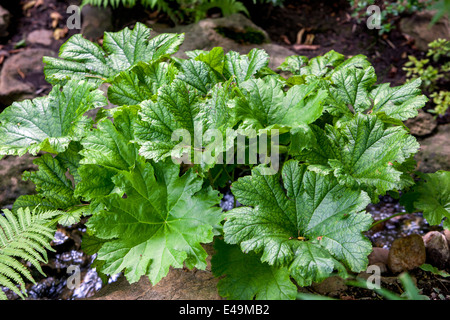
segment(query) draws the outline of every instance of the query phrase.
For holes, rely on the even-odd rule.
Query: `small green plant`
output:
[[[436,89],[438,80],[443,78],[445,75],[440,72],[439,68],[430,65],[430,59],[418,59],[414,56],[408,56],[408,62],[406,62],[403,69],[406,71],[406,77],[410,79],[414,79],[421,78],[423,82],[423,88],[427,90],[432,91]]]
[[[23,298],[26,296],[25,283],[26,280],[35,283],[32,275],[28,268],[22,264],[21,260],[24,260],[34,267],[42,274],[44,275],[40,263],[47,263],[47,250],[53,251],[49,243],[53,239],[56,223],[51,219],[59,213],[48,211],[42,214],[34,212],[31,212],[29,208],[21,209],[14,214],[8,209],[3,210],[3,215],[0,214],[0,300],[6,299],[6,295],[1,288],[2,286],[7,288]]]
[[[447,110],[450,106],[450,92],[446,89],[450,81],[450,41],[443,39],[439,39],[429,43],[429,49],[426,55],[429,58],[423,59],[418,59],[413,56],[408,56],[409,61],[405,63],[403,70],[406,71],[406,77],[413,80],[418,78],[422,79],[422,87],[425,92],[427,92],[434,105],[434,108],[428,111],[437,115],[445,115]]]
[[[37,194],[20,196],[12,207],[12,214],[55,212],[53,222],[70,225],[85,217],[89,220],[81,248],[96,256],[95,265],[103,275],[112,275],[122,272],[131,284],[146,275],[154,285],[167,275],[171,267],[206,269],[207,252],[201,244],[213,243],[216,251],[211,260],[213,274],[218,278],[219,295],[232,299],[296,299],[298,286],[306,286],[337,273],[343,277],[366,270],[372,245],[363,234],[372,226],[372,216],[364,210],[386,192],[406,190],[414,186],[414,155],[419,149],[418,141],[404,128],[403,121],[415,117],[428,100],[420,91],[420,78],[397,87],[377,83],[376,71],[364,55],[357,55],[349,59],[335,50],[311,59],[304,56],[290,56],[279,68],[292,74],[286,79],[267,67],[270,56],[259,48],[243,54],[217,47],[209,51],[199,50],[187,52],[187,60],[173,57],[184,39],[184,34],[161,34],[150,39],[150,29],[138,22],[133,29],[105,33],[102,47],[74,34],[62,47],[58,58],[44,57],[46,80],[54,86],[48,96],[13,103],[0,114],[0,155],[40,154],[35,161],[40,170],[25,173],[23,178],[35,182]],[[438,174],[418,183],[411,206],[433,213],[434,200],[438,199],[436,224],[449,217],[449,199],[440,195],[449,176]],[[236,199],[234,208],[225,212],[220,207],[220,190],[230,190]],[[98,88],[103,84],[109,84],[106,96]],[[114,107],[110,109],[103,108],[109,101]]]
[[[422,1],[416,0],[408,0],[406,1],[383,1],[380,7],[380,28],[378,32],[380,35],[390,33],[395,27],[395,22],[402,16],[429,8],[433,1],[433,0]],[[352,11],[352,17],[356,18],[357,22],[362,23],[363,19],[369,17],[372,13],[366,11],[370,5],[380,5],[376,0],[367,0],[363,1],[357,0],[349,0]]]
[[[430,97],[435,105],[434,109],[429,110],[430,113],[433,113],[439,115],[445,115],[447,110],[450,108],[450,92],[448,91],[438,91],[440,92],[435,92],[430,95]]]
[[[408,273],[404,272],[399,275],[398,277],[404,289],[403,293],[399,295],[385,288],[368,288],[367,280],[357,277],[356,279],[347,281],[346,284],[352,286],[374,291],[376,293],[383,298],[387,300],[430,300],[427,296],[420,294],[420,290],[415,285],[412,278]],[[337,300],[332,298],[315,294],[303,293],[297,293],[297,299],[304,300]]]

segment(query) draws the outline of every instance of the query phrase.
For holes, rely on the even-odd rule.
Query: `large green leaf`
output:
[[[124,170],[126,171],[133,167],[138,156],[137,146],[131,142],[134,138],[134,134],[133,127],[137,116],[135,109],[124,109],[114,113],[114,124],[110,119],[106,118],[102,119],[97,125],[97,129],[91,130],[81,142],[84,148],[80,153],[85,157],[79,163],[86,164],[96,164],[117,171]]]
[[[244,97],[236,98],[235,108],[236,120],[242,121],[241,128],[246,129],[250,128],[255,130],[264,129],[287,127],[291,128],[312,123],[322,115],[323,107],[323,103],[327,95],[326,91],[319,89],[317,82],[311,83],[307,85],[296,85],[292,87],[285,93],[281,84],[272,77],[267,77],[263,79],[254,79],[243,82],[240,87]]]
[[[370,66],[363,70],[358,68],[344,68],[333,73],[331,78],[333,85],[330,90],[335,100],[346,106],[350,105],[357,112],[362,112],[370,108],[372,104],[369,98],[369,90],[376,81],[376,76],[374,68]]]
[[[22,195],[14,203],[13,208],[15,211],[21,208],[29,208],[34,211],[59,211],[58,222],[63,225],[70,225],[79,222],[81,215],[85,213],[87,209],[74,194],[74,184],[66,175],[67,168],[63,165],[64,161],[60,159],[66,159],[68,155],[53,157],[49,154],[45,154],[33,161],[40,169],[35,172],[29,172],[25,171],[23,175],[23,180],[31,180],[36,186],[37,195]]]
[[[444,225],[448,230],[450,227],[450,171],[438,171],[434,173],[424,174],[420,174],[420,179],[412,190],[402,196],[401,202],[410,211],[422,211],[424,217],[430,225],[439,225],[444,218]]]
[[[322,79],[321,85],[329,90],[329,98],[326,103],[326,110],[335,116],[351,118],[353,113],[370,112],[385,117],[384,122],[398,121],[396,123],[401,125],[401,121],[417,116],[418,110],[423,107],[428,99],[421,92],[420,88],[421,80],[417,79],[401,86],[391,88],[389,83],[376,85],[377,78],[374,69],[364,55],[357,55],[345,60],[344,56],[334,51],[331,51],[322,56],[309,59],[303,56],[289,56],[279,68],[301,77],[305,82],[315,81],[318,77]]]
[[[150,63],[140,62],[129,70],[120,72],[112,81],[111,85],[108,89],[108,97],[111,103],[118,105],[136,105],[146,100],[150,99],[157,94],[158,88],[166,84],[170,84],[175,77],[176,69],[171,65],[166,62],[162,62],[158,60]]]
[[[346,59],[343,55],[332,50],[321,56],[310,59],[307,66],[302,70],[302,74],[313,75],[321,77],[326,75],[333,71],[333,69],[343,62]]]
[[[218,85],[212,89],[210,97],[200,100],[195,90],[189,90],[189,86],[177,78],[170,86],[161,87],[156,102],[149,100],[141,103],[140,119],[135,126],[136,142],[141,145],[140,154],[149,159],[160,160],[171,156],[180,157],[184,152],[190,157],[189,162],[195,162],[197,158],[192,157],[194,150],[200,157],[205,149],[211,144],[211,139],[207,139],[207,131],[212,131],[223,140],[223,132],[227,124],[233,120],[229,116],[227,102],[230,89],[227,83]],[[183,139],[180,146],[179,137]]]
[[[275,267],[261,262],[257,254],[250,252],[246,254],[241,251],[237,245],[227,245],[224,241],[217,239],[214,244],[214,247],[216,252],[211,259],[212,271],[215,276],[220,278],[218,285],[218,290],[220,295],[229,299],[248,300],[291,300],[295,299],[297,292],[297,288],[291,280],[287,267]]]
[[[133,30],[126,28],[118,32],[105,32],[103,42],[103,49],[98,45],[83,38],[81,34],[77,34],[71,37],[60,49],[59,59],[50,57],[44,57],[44,62],[46,65],[44,71],[47,81],[54,84],[67,81],[68,79],[89,80],[99,83],[103,81],[109,81],[121,71],[125,70],[141,61],[148,62],[170,55],[176,52],[181,44],[184,40],[184,34],[161,34],[149,40],[150,34],[150,29],[143,24],[138,22],[135,26]]]
[[[100,90],[95,90],[93,85],[83,81],[75,81],[67,84],[62,90],[57,84],[47,96],[14,103],[0,114],[0,155],[22,155],[28,152],[35,155],[40,151],[45,151],[53,153],[65,152],[71,141],[79,141],[84,135],[93,122],[84,115],[88,110],[103,106],[108,102]]]
[[[238,84],[240,84],[245,81],[248,80],[260,70],[268,65],[269,60],[269,56],[264,50],[258,49],[253,49],[246,55],[240,55],[239,53],[232,51],[228,52],[225,56],[224,66],[223,71],[224,76],[228,79],[233,76]]]
[[[382,84],[373,89],[370,94],[373,101],[373,113],[383,113],[392,118],[404,121],[410,118],[415,118],[418,114],[418,109],[422,108],[427,103],[428,99],[425,95],[421,95],[420,84],[421,86],[421,79],[416,79],[401,86],[395,87],[390,87],[388,83]]]
[[[224,226],[225,242],[239,245],[244,252],[254,251],[261,254],[261,261],[276,266],[286,266],[299,285],[307,285],[314,281],[320,281],[327,277],[336,269],[345,275],[345,266],[356,272],[363,270],[367,265],[367,257],[371,249],[370,241],[361,234],[369,228],[372,219],[370,215],[362,212],[371,200],[364,191],[349,189],[342,185],[331,175],[324,176],[307,170],[307,166],[300,166],[298,162],[291,160],[284,164],[281,174],[283,186],[279,183],[279,175],[262,175],[260,166],[252,170],[252,176],[241,178],[232,185],[232,192],[244,206],[227,212]]]
[[[109,274],[115,274],[124,270],[128,281],[132,283],[137,281],[146,274],[154,285],[168,273],[170,267],[182,268],[184,262],[188,268],[205,269],[207,253],[200,244],[212,242],[213,238],[213,227],[218,226],[221,216],[218,193],[210,189],[202,189],[202,180],[191,171],[179,177],[179,165],[164,163],[152,165],[148,163],[138,162],[132,172],[122,172],[114,178],[115,184],[125,192],[126,198],[115,195],[108,198],[106,210],[94,215],[89,219],[88,226],[98,238],[107,240],[98,252],[98,259],[104,262],[102,272]]]

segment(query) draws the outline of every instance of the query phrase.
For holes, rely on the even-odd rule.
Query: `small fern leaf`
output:
[[[26,294],[27,293],[22,293],[22,291],[18,289],[16,285],[7,277],[3,275],[0,272],[0,284],[5,287],[6,287],[15,293],[23,299],[25,298]],[[5,293],[1,290],[0,291],[0,300],[7,300],[7,297]]]
[[[45,275],[39,263],[47,263],[47,250],[54,251],[49,244],[54,236],[54,229],[50,226],[54,225],[53,218],[61,213],[58,211],[50,211],[39,213],[31,212],[29,208],[20,208],[14,213],[5,208],[0,216],[0,287],[6,287],[24,299],[27,295],[25,291],[25,285],[26,281],[35,282],[29,269],[22,264],[21,260],[27,261],[38,270],[41,274]],[[0,290],[0,300],[8,299],[6,294]]]

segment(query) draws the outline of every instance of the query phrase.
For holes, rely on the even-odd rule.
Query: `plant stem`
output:
[[[379,220],[373,223],[369,229],[371,229],[378,224],[382,223],[388,220],[397,216],[408,214],[408,212],[398,212],[400,213],[393,214],[393,215],[388,217],[381,220]]]

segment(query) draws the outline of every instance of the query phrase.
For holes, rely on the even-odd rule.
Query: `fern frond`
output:
[[[0,287],[6,287],[22,298],[26,297],[25,286],[25,280],[35,283],[30,271],[18,259],[22,259],[28,262],[36,268],[40,273],[44,275],[40,263],[47,263],[47,250],[54,251],[51,247],[49,243],[53,239],[54,233],[52,218],[60,213],[58,211],[39,213],[31,212],[29,208],[19,208],[15,214],[7,209],[3,209],[3,215],[0,215]],[[0,289],[0,300],[4,300],[7,298],[4,292]]]
[[[82,5],[83,6],[88,4],[89,5],[101,7],[99,6],[107,7],[109,4],[112,8],[116,8],[121,4],[126,7],[132,7],[136,4],[136,0],[83,0]]]
[[[243,3],[239,1],[235,0],[207,0],[200,3],[196,8],[195,12],[196,16],[195,18],[197,22],[206,17],[208,10],[214,8],[218,8],[221,10],[223,17],[229,16],[233,14],[241,12],[248,16],[249,16],[249,12]]]

